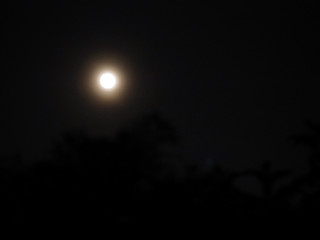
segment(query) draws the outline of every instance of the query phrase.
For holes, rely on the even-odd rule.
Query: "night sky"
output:
[[[241,168],[260,165],[262,161],[270,160],[277,166],[295,167],[301,165],[303,161],[288,139],[290,135],[305,131],[304,120],[320,122],[319,104],[320,100],[318,63],[319,52],[319,14],[314,5],[305,1],[301,4],[255,4],[249,3],[225,4],[178,1],[164,1],[141,4],[137,2],[105,1],[101,3],[78,1],[73,3],[62,1],[30,1],[6,1],[6,12],[2,34],[4,41],[2,48],[4,59],[0,92],[1,100],[1,154],[9,154],[19,151],[28,159],[34,159],[50,149],[52,140],[57,138],[65,131],[82,129],[94,135],[114,135],[118,130],[129,126],[147,113],[156,112],[173,125],[179,133],[181,143],[177,150],[191,160],[200,162],[210,159],[232,168]],[[93,89],[100,68],[113,68],[121,80],[123,88],[116,97],[110,98]]]

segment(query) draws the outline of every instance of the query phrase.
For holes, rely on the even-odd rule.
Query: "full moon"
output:
[[[116,84],[116,78],[113,74],[109,73],[105,73],[101,75],[100,80],[100,85],[105,89],[110,90],[114,88]]]

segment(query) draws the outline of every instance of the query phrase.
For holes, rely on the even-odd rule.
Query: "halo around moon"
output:
[[[116,86],[116,82],[117,82],[116,78],[113,74],[109,73],[105,73],[101,75],[99,80],[101,87],[107,90],[111,90],[112,89]]]

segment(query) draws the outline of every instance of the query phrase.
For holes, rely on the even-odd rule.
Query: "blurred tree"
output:
[[[320,213],[320,124],[311,123],[310,121],[306,121],[305,124],[312,133],[307,133],[297,134],[291,137],[293,140],[295,145],[304,145],[309,148],[310,152],[308,159],[308,166],[309,164],[308,172],[294,180],[292,186],[292,193],[294,190],[294,194],[293,194],[299,203],[302,211],[310,213]]]

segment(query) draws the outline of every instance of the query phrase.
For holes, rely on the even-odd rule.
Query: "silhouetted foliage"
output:
[[[309,154],[308,161],[309,168],[307,173],[300,177],[295,180],[292,185],[295,191],[295,195],[297,200],[300,204],[301,212],[315,216],[320,213],[320,125],[312,123],[307,120],[306,125],[311,131],[311,133],[298,134],[292,137],[296,144],[302,144],[308,147],[310,152]]]
[[[144,118],[133,126],[121,132],[113,138],[91,136],[83,132],[69,132],[54,142],[52,156],[30,165],[23,165],[19,157],[2,157],[2,165],[0,169],[1,217],[4,222],[17,225],[41,225],[45,224],[70,226],[99,225],[113,226],[121,224],[176,223],[189,223],[200,224],[206,222],[215,223],[240,219],[255,220],[262,217],[275,220],[280,217],[288,219],[319,213],[319,192],[320,186],[318,166],[319,162],[318,149],[315,144],[319,139],[319,127],[311,125],[315,135],[299,135],[294,139],[299,143],[307,144],[311,149],[310,172],[294,180],[289,184],[275,191],[279,179],[289,177],[291,172],[284,170],[271,171],[270,162],[265,162],[260,169],[232,172],[215,165],[205,173],[196,165],[185,165],[185,175],[181,178],[176,177],[174,172],[169,172],[163,177],[169,164],[161,160],[166,157],[165,146],[178,144],[177,136],[173,127],[155,113]],[[234,181],[245,176],[253,176],[260,182],[263,194],[260,198],[236,188]]]

